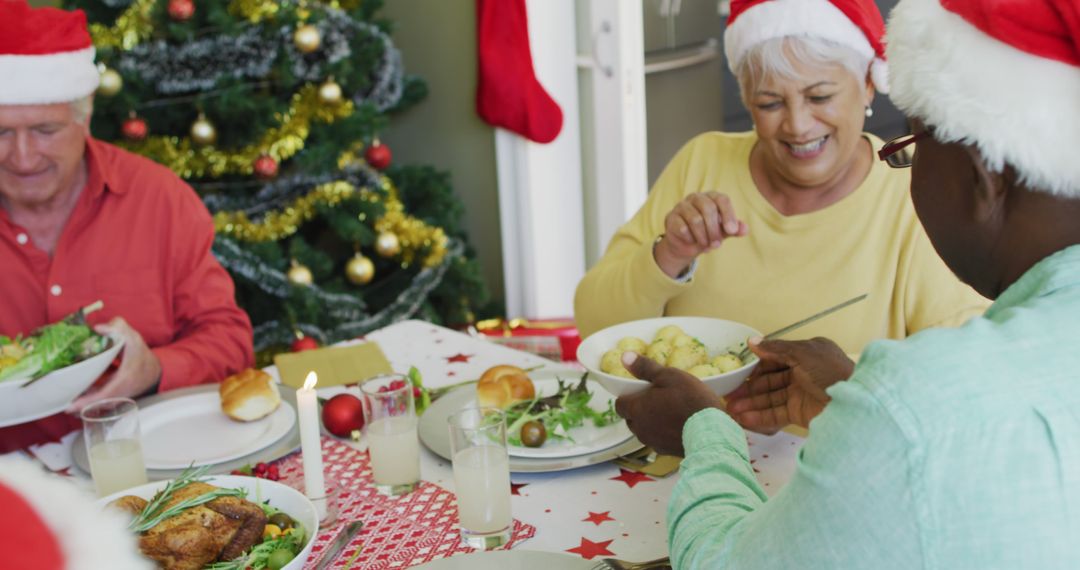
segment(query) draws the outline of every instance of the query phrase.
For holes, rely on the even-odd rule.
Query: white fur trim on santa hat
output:
[[[95,51],[92,46],[81,50],[42,55],[0,55],[0,105],[30,105],[59,103],[73,101],[94,93],[101,77],[94,63]]]
[[[748,50],[758,43],[772,39],[792,36],[821,38],[851,48],[868,60],[872,60],[871,77],[875,87],[881,93],[889,93],[888,68],[886,62],[876,58],[874,50],[863,31],[829,0],[773,0],[751,6],[736,18],[735,22],[728,25],[724,35],[725,53],[730,69],[734,73]]]
[[[0,483],[14,490],[31,505],[57,538],[66,562],[65,570],[152,570],[155,565],[140,555],[134,534],[127,530],[125,516],[118,512],[101,509],[90,494],[81,490],[72,482],[62,480],[57,476],[44,471],[28,460],[10,456],[0,458]]]
[[[892,101],[909,116],[916,116],[935,128],[935,137],[945,142],[960,141],[976,145],[990,168],[1000,172],[1005,163],[1012,165],[1029,185],[1059,195],[1080,196],[1080,160],[1075,144],[1080,133],[1080,68],[1021,51],[983,33],[960,16],[942,8],[938,0],[903,0],[893,11],[888,24],[887,47],[893,86]]]

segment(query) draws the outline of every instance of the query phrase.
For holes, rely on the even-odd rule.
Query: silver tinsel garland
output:
[[[328,344],[357,337],[379,328],[413,317],[433,290],[439,285],[453,261],[462,255],[464,248],[463,243],[453,239],[449,244],[444,258],[439,265],[419,271],[408,288],[402,291],[395,300],[377,313],[347,321],[335,328],[326,330],[309,323],[298,323],[295,327],[307,336],[315,338],[322,344]],[[275,345],[288,345],[295,339],[293,328],[287,323],[275,320],[262,323],[254,328],[255,351],[259,352]]]
[[[192,41],[176,46],[160,40],[141,44],[122,55],[118,64],[119,69],[126,74],[135,74],[146,81],[154,84],[158,93],[168,95],[210,90],[224,77],[247,79],[259,79],[267,76],[278,53],[278,45],[272,41],[267,41],[261,36],[263,29],[251,26],[236,36],[217,36]]]
[[[334,181],[345,181],[358,188],[380,189],[379,175],[368,167],[360,166],[341,170],[337,172],[315,175],[300,174],[276,180],[262,186],[260,190],[252,194],[223,193],[204,195],[203,202],[212,213],[220,211],[242,211],[251,219],[256,220],[266,212],[279,210],[310,191],[317,186]]]

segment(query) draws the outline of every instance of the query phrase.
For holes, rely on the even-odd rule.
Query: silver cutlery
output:
[[[824,310],[813,315],[765,335],[762,339],[769,340],[781,336],[848,306],[856,303],[865,299],[869,295],[865,293]],[[737,355],[744,363],[751,353],[749,346],[745,346]]]
[[[328,547],[315,570],[324,570],[330,567],[332,563],[344,547],[350,543],[355,536],[363,527],[362,521],[353,521],[337,536],[332,544]]]
[[[626,561],[612,558],[605,558],[593,566],[590,570],[656,570],[671,569],[670,559],[667,557],[646,562],[636,563]]]

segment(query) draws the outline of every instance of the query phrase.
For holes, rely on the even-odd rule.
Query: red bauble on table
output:
[[[175,21],[186,21],[194,15],[195,7],[193,0],[169,0],[167,7],[168,16]]]
[[[392,158],[392,154],[388,146],[382,144],[376,139],[365,151],[365,160],[371,167],[379,170],[383,170],[389,166]]]
[[[298,352],[320,348],[317,340],[311,337],[301,336],[300,335],[292,343],[290,348],[292,352]]]
[[[266,180],[272,179],[277,176],[279,166],[277,161],[273,158],[267,155],[262,155],[253,162],[253,169],[256,176],[261,179]]]
[[[322,414],[322,421],[327,430],[332,434],[339,437],[349,437],[353,431],[361,430],[364,425],[363,407],[360,399],[351,394],[344,393],[333,396],[323,405]]]
[[[121,128],[122,135],[127,139],[133,141],[139,141],[145,139],[148,134],[148,126],[144,120],[134,115],[132,115],[122,123]]]

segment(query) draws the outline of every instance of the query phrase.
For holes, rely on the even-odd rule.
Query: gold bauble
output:
[[[97,89],[97,93],[105,97],[111,97],[120,92],[123,86],[123,80],[121,75],[113,69],[105,68],[101,72],[99,85]]]
[[[190,136],[193,141],[200,145],[212,145],[216,140],[216,128],[201,112],[199,116],[190,129]]]
[[[289,281],[297,285],[307,286],[313,284],[313,276],[309,268],[293,260],[292,262],[292,266],[287,273],[287,277]]]
[[[388,258],[392,257],[398,254],[401,250],[400,240],[398,239],[397,235],[391,232],[382,232],[377,237],[375,244],[375,249],[378,254],[383,257]]]
[[[296,47],[300,52],[307,54],[316,51],[321,46],[321,34],[315,26],[309,24],[305,24],[297,28],[293,36],[293,40]]]
[[[358,285],[364,285],[368,283],[373,279],[375,271],[373,262],[362,254],[358,252],[347,264],[345,270],[346,276],[351,283]]]
[[[319,87],[318,94],[320,102],[326,105],[336,105],[340,103],[342,99],[342,89],[331,77]]]

